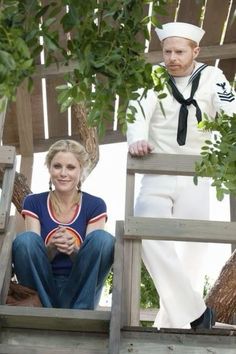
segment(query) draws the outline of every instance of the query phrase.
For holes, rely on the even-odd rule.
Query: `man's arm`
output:
[[[132,156],[143,156],[151,152],[154,148],[148,141],[150,122],[152,116],[155,110],[155,107],[157,103],[157,98],[152,90],[147,93],[147,97],[143,98],[139,104],[137,101],[131,101],[129,104],[136,108],[137,112],[136,113],[134,122],[128,124],[127,135],[127,140],[129,148],[129,151]]]
[[[231,86],[230,84],[221,70],[218,70],[218,74],[216,77],[215,85],[214,89],[215,93],[214,98],[214,104],[218,113],[222,110],[227,114],[229,115],[233,115],[233,113],[236,113],[236,95],[234,90]]]

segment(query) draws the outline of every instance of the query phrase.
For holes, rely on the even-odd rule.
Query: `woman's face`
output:
[[[76,158],[74,154],[70,152],[58,152],[54,157],[51,162],[49,169],[49,173],[51,178],[52,183],[57,191],[62,192],[69,192],[77,189],[80,180],[81,172],[81,168],[79,162]]]

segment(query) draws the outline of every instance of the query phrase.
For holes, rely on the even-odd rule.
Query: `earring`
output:
[[[77,188],[78,194],[81,190],[81,182],[80,180],[77,186]]]
[[[52,191],[52,182],[50,178],[49,183],[49,191]]]

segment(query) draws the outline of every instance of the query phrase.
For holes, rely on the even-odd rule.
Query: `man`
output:
[[[198,128],[198,124],[203,118],[204,113],[214,120],[217,113],[223,110],[230,116],[236,111],[236,103],[235,94],[221,70],[195,61],[199,53],[199,43],[205,31],[199,27],[186,23],[174,22],[163,25],[161,29],[155,29],[162,44],[164,63],[160,64],[165,67],[169,75],[169,84],[171,91],[165,88],[167,96],[159,102],[155,90],[149,90],[146,97],[141,100],[144,115],[137,102],[131,102],[137,108],[136,121],[129,125],[127,135],[129,151],[132,156],[143,156],[151,152],[173,154],[199,154],[204,142],[210,137],[210,133],[205,132]],[[144,240],[142,244],[142,254],[143,260],[154,282],[160,297],[160,309],[154,324],[158,327],[185,327],[189,325],[193,328],[211,328],[214,323],[212,310],[207,308],[202,298],[201,290],[203,282],[204,268],[204,263],[207,253],[207,244],[196,243]],[[135,208],[135,216],[200,219],[205,220],[209,219],[209,180],[203,177],[196,187],[192,177],[144,175]]]

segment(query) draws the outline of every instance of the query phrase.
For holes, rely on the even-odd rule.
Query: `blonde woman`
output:
[[[37,290],[43,307],[52,307],[82,309],[94,309],[98,304],[104,282],[113,262],[114,243],[115,238],[104,230],[107,214],[105,202],[100,198],[81,191],[81,183],[84,178],[88,161],[88,156],[81,144],[72,140],[59,140],[51,146],[46,156],[46,163],[50,176],[49,191],[36,194],[31,194],[26,197],[23,204],[22,214],[25,220],[25,231],[17,236],[13,244],[13,263],[15,273],[20,284]]]

